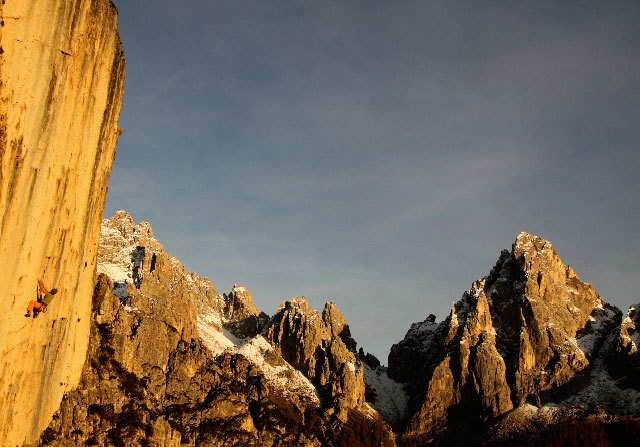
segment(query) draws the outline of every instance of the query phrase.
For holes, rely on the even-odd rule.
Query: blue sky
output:
[[[305,295],[318,310],[329,300],[339,304],[359,345],[385,362],[390,345],[402,339],[410,324],[434,312],[440,321],[473,281],[488,274],[503,248],[510,248],[520,230],[547,238],[584,281],[592,282],[602,297],[623,309],[640,300],[640,2],[278,1],[154,1],[116,0],[127,69],[121,136],[109,188],[105,217],[123,208],[137,221],[150,221],[158,240],[190,270],[211,279],[221,293],[238,283],[249,288],[259,308],[272,315],[283,300]]]

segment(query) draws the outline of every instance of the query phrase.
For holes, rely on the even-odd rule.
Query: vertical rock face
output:
[[[6,0],[0,6],[0,263],[0,310],[3,320],[0,330],[0,445],[9,446],[32,442],[46,426],[65,392],[77,384],[85,357],[89,334],[90,297],[94,282],[96,252],[108,181],[118,135],[117,121],[121,107],[124,79],[124,61],[117,30],[117,12],[110,0],[46,0],[16,1]],[[59,291],[47,312],[35,320],[24,318],[27,302],[36,298],[37,278]]]
[[[488,301],[483,289],[484,281],[478,281],[453,307],[449,318],[437,326],[432,318],[413,328],[412,333],[418,333],[427,344],[416,344],[414,340],[402,342],[393,346],[389,360],[391,376],[407,378],[411,384],[414,414],[405,435],[405,441],[410,443],[417,439],[419,444],[424,441],[422,434],[442,430],[451,420],[469,418],[487,420],[513,409],[507,378],[505,362],[496,347],[496,331],[493,324]],[[413,371],[404,367],[399,369],[407,356],[416,359],[421,375],[411,377]]]

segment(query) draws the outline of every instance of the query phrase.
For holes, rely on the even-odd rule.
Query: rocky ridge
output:
[[[272,317],[257,309],[247,288],[236,285],[227,293],[218,294],[212,282],[187,271],[175,258],[165,253],[148,223],[135,224],[126,212],[103,221],[99,254],[99,280],[94,293],[91,344],[78,389],[68,393],[39,445],[226,445],[372,446],[463,445],[569,445],[566,436],[577,431],[610,441],[615,430],[630,434],[639,429],[640,395],[633,377],[637,377],[638,314],[633,308],[623,321],[620,311],[603,300],[590,285],[582,282],[571,268],[563,264],[549,242],[525,233],[519,235],[511,251],[503,251],[488,277],[475,282],[452,307],[450,315],[438,324],[433,315],[411,326],[404,340],[391,347],[388,370],[357,346],[336,303],[328,302],[322,312],[310,308],[304,296],[284,301]]]
[[[303,297],[284,303],[273,318],[255,308],[250,292],[236,284],[228,294],[219,294],[210,280],[189,272],[173,257],[166,254],[147,223],[135,224],[126,212],[118,212],[114,217],[103,221],[98,265],[99,279],[94,293],[91,344],[79,387],[67,395],[49,427],[42,436],[40,445],[243,445],[394,445],[395,435],[377,411],[365,402],[364,366],[358,358],[344,318],[333,303],[328,303],[322,315],[309,308]]]

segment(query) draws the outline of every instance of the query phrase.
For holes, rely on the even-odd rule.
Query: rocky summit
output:
[[[639,439],[640,396],[637,386],[636,326],[637,316],[633,309],[623,323],[620,311],[601,298],[591,284],[582,282],[572,268],[563,264],[559,256],[547,240],[521,232],[510,251],[504,250],[488,276],[475,282],[452,307],[449,316],[439,324],[433,316],[411,326],[404,340],[392,346],[389,358],[389,376],[405,384],[409,397],[409,411],[400,432],[399,445],[456,445],[461,438],[465,445],[615,445],[623,439]],[[564,436],[572,431],[583,433],[579,436]]]
[[[136,224],[126,212],[103,221],[98,256],[98,278],[93,295],[89,349],[78,387],[67,393],[37,445],[259,446],[572,445],[631,445],[623,441],[640,438],[640,399],[638,350],[640,314],[634,307],[626,315],[602,299],[590,284],[582,282],[570,266],[565,266],[549,242],[526,233],[519,234],[511,250],[502,252],[488,276],[473,283],[441,323],[432,315],[411,325],[404,339],[391,347],[387,368],[357,345],[337,305],[329,301],[321,312],[311,308],[303,296],[284,301],[271,317],[257,308],[249,291],[235,283],[228,293],[219,293],[211,281],[186,270],[177,259],[166,253],[147,222]]]

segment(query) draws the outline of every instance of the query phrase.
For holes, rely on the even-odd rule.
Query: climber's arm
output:
[[[42,292],[43,293],[45,294],[50,291],[48,289],[44,283],[41,279],[38,279],[38,284],[39,288]]]

